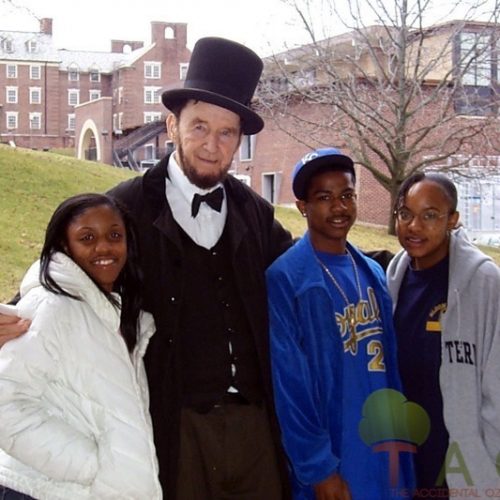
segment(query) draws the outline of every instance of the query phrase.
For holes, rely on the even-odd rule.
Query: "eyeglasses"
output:
[[[436,224],[439,220],[450,215],[450,213],[443,214],[436,210],[432,209],[424,210],[418,214],[414,214],[409,210],[405,208],[400,208],[394,212],[394,216],[395,216],[399,223],[407,225],[409,224],[417,217],[422,224],[427,226],[431,226]]]

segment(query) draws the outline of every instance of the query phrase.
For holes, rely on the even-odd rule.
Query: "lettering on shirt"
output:
[[[343,312],[336,312],[335,317],[343,340],[344,352],[349,352],[355,356],[358,351],[358,343],[363,340],[373,336],[382,334],[380,310],[373,287],[368,287],[367,292],[368,300],[360,300],[356,305],[352,304],[343,308]],[[368,366],[370,371],[385,371],[385,366],[383,356],[383,347],[381,342],[373,340],[367,344],[367,354],[372,358]]]
[[[447,355],[448,361],[451,363],[467,364],[477,366],[476,344],[465,341],[457,340],[453,340],[451,341],[445,341],[445,352]]]

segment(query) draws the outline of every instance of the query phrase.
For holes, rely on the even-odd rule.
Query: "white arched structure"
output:
[[[83,125],[80,134],[78,142],[77,157],[79,159],[85,159],[85,152],[89,147],[91,143],[92,138],[94,138],[96,150],[96,161],[101,162],[102,160],[102,146],[100,140],[100,136],[98,132],[97,127],[95,123],[92,119],[87,119]]]

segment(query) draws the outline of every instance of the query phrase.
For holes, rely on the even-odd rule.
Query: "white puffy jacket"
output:
[[[142,358],[155,328],[152,316],[142,312],[139,339],[131,356],[119,331],[119,310],[111,304],[82,270],[65,254],[56,254],[51,264],[52,277],[66,290],[82,299],[78,300],[48,292],[38,281],[39,264],[35,263],[24,278],[21,288],[21,299],[17,306],[18,316],[33,320],[29,332],[20,338],[7,343],[0,351],[0,484],[39,499],[118,499],[153,500],[162,498],[148,406],[147,384]]]

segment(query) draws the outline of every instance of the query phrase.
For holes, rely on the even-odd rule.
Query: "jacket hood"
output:
[[[120,310],[111,303],[90,278],[72,259],[63,253],[57,252],[52,256],[49,268],[52,277],[65,291],[87,303],[104,322],[114,330],[118,330],[120,323]],[[24,318],[32,319],[37,307],[43,299],[46,291],[40,283],[40,261],[38,260],[30,267],[22,281],[20,289],[21,299],[18,305],[20,316]],[[113,294],[118,301],[120,301],[119,295]]]
[[[450,262],[453,263],[453,267],[450,266],[450,288],[461,290],[469,284],[472,277],[477,271],[480,266],[487,262],[492,262],[492,259],[477,248],[468,238],[463,228],[459,228],[451,232],[450,245]],[[456,270],[460,270],[460,272],[453,272]]]

